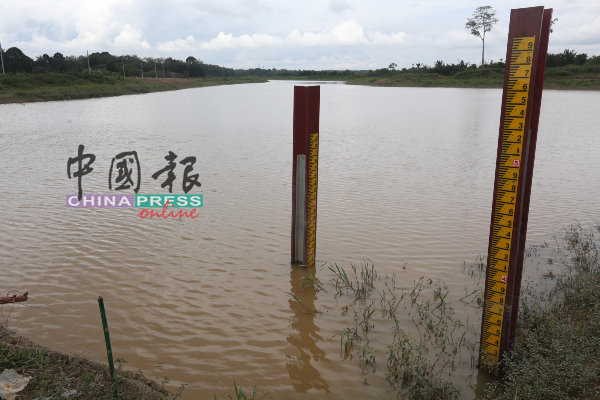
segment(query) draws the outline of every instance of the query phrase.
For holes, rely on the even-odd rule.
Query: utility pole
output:
[[[88,73],[91,74],[91,72],[89,60],[89,51],[86,50],[87,55],[88,69]]]
[[[162,64],[163,74],[163,78],[165,78],[164,67],[164,63]]]
[[[125,79],[125,75],[124,60],[124,56],[122,56],[123,70],[124,77]]]
[[[0,57],[2,65],[2,73],[5,74],[4,66],[3,61],[3,51],[0,43]]]
[[[140,60],[142,73],[142,79],[143,77],[143,62],[144,61]]]
[[[155,78],[157,78],[156,61],[155,63]]]

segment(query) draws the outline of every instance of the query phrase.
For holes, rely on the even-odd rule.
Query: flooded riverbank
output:
[[[14,308],[12,328],[37,342],[61,351],[85,351],[89,357],[102,361],[106,358],[96,298],[101,294],[106,302],[114,354],[150,374],[161,361],[173,386],[188,382],[188,398],[204,398],[220,392],[219,380],[229,387],[234,381],[278,390],[281,396],[296,399],[358,397],[387,399],[392,392],[386,379],[385,352],[393,334],[379,317],[373,320],[377,369],[364,376],[355,354],[351,360],[341,353],[339,333],[353,322],[353,315],[343,315],[332,291],[314,293],[306,305],[323,313],[308,318],[286,292],[293,292],[305,272],[290,265],[292,105],[293,82],[272,82],[265,84],[216,87],[115,98],[1,106],[4,176],[0,193],[5,230],[0,237],[1,268],[5,290],[29,291],[32,307]],[[471,262],[487,249],[501,97],[501,89],[378,88],[344,85],[322,85],[321,112],[317,265],[334,262],[346,268],[369,257],[381,276],[397,274],[396,286],[409,292],[420,278],[445,281],[458,319],[477,325],[480,311],[460,304],[459,299],[477,286],[462,272],[463,261]],[[545,91],[543,102],[529,221],[528,243],[540,243],[558,233],[563,226],[594,213],[600,192],[597,125],[598,92]],[[94,171],[82,179],[84,193],[109,193],[108,178],[112,158],[121,152],[136,150],[141,168],[140,194],[167,193],[151,176],[166,165],[164,158],[170,150],[180,157],[197,156],[195,168],[202,186],[190,192],[204,194],[204,205],[197,220],[140,220],[135,209],[65,208],[65,195],[77,192],[77,182],[67,177],[67,159],[76,156],[79,144],[96,156]],[[466,398],[471,398],[477,379],[466,364],[454,373]],[[408,315],[400,322],[412,336],[417,334]],[[326,267],[316,273],[323,282],[335,277]],[[528,279],[539,278],[546,270],[526,269]]]

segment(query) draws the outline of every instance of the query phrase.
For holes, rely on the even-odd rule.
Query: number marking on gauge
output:
[[[491,242],[490,266],[488,271],[487,292],[483,316],[482,361],[494,360],[499,361],[504,319],[504,307],[506,300],[509,271],[515,258],[515,252],[512,245],[514,236],[518,234],[519,225],[515,218],[516,205],[522,193],[519,178],[522,173],[523,157],[523,139],[526,134],[526,122],[532,64],[536,36],[513,38],[506,102],[504,113],[504,123],[502,133],[501,152],[498,169],[499,173],[497,183]]]
[[[318,170],[318,157],[319,133],[314,133],[310,135],[309,162],[308,197],[308,220],[306,260],[306,266],[315,266],[316,231],[317,203]]]

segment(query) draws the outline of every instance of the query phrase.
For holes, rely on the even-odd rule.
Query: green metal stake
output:
[[[107,352],[111,379],[113,388],[114,399],[117,400],[119,399],[118,395],[116,379],[115,376],[113,359],[111,346],[108,327],[104,304],[102,296],[99,296],[98,299],[99,305],[102,321]]]

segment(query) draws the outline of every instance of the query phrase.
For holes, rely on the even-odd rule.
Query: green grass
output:
[[[32,74],[20,73],[22,74],[6,74],[0,75],[0,90],[8,90],[17,89],[24,90],[37,89],[49,87],[64,87],[98,85],[114,85],[119,81],[119,77],[99,74],[86,74],[76,73],[62,74],[58,73]]]
[[[397,76],[371,77],[357,78],[346,81],[350,84],[395,87],[447,87],[470,88],[502,88],[504,78],[504,74],[474,75],[459,76],[461,73],[448,77],[435,74],[424,73],[422,74],[406,74]],[[567,77],[546,77],[544,84],[544,89],[585,90],[600,90],[600,77],[586,74],[577,76]]]
[[[352,84],[367,84],[379,86],[425,87],[501,87],[504,78],[502,70],[490,69],[485,69],[481,70],[467,71],[460,72],[452,76],[445,76],[433,73],[428,73],[424,72],[420,73],[391,74],[377,78],[373,77],[357,78],[348,82]]]
[[[562,272],[558,274],[548,274],[546,279],[557,279],[552,289],[538,293],[526,287],[522,292],[522,302],[520,308],[515,345],[508,355],[499,380],[486,388],[486,399],[508,400],[519,399],[585,399],[600,398],[600,263],[600,255],[597,238],[600,231],[600,226],[587,230],[576,224],[566,228],[563,245],[555,249],[556,261],[562,265]]]
[[[198,87],[244,83],[254,83],[265,82],[265,79],[249,77],[233,78],[181,78],[175,83],[147,84],[135,78],[124,78],[115,74],[109,75],[78,73],[61,74],[55,73],[47,73],[45,74],[14,74],[0,75],[0,103],[18,103],[42,101],[70,100],[138,94]]]
[[[32,399],[40,397],[47,397],[58,398],[65,393],[74,393],[68,398],[87,399],[113,399],[113,391],[108,368],[99,363],[94,363],[82,357],[75,355],[65,355],[47,350],[39,347],[7,345],[5,341],[0,340],[0,371],[7,369],[13,369],[22,375],[31,377],[25,389],[17,394],[19,399]],[[117,370],[117,383],[120,399],[139,399],[160,400],[173,399],[181,393],[170,394],[162,387],[156,384],[152,386],[145,382],[132,378],[136,373],[127,372],[120,367]],[[6,329],[0,328],[5,330],[1,333],[6,334]]]
[[[414,282],[413,290],[404,292],[396,287],[396,276],[380,276],[372,262],[365,260],[358,266],[351,264],[349,271],[337,265],[329,265],[328,269],[334,276],[329,282],[315,285],[316,279],[312,271],[304,280],[310,284],[302,287],[312,287],[318,291],[333,289],[336,301],[345,295],[349,304],[342,307],[342,315],[354,315],[352,325],[343,328],[339,335],[342,358],[348,360],[355,353],[363,370],[370,369],[374,370],[379,366],[375,352],[369,343],[374,339],[369,337],[375,328],[374,315],[381,315],[387,328],[393,332],[393,337],[388,345],[383,364],[387,371],[386,378],[398,398],[430,400],[437,399],[459,399],[460,391],[449,378],[449,374],[457,367],[468,363],[460,358],[462,348],[472,355],[471,366],[473,370],[477,340],[467,340],[467,326],[454,317],[454,310],[446,300],[449,292],[443,281],[434,282],[430,279],[422,278]],[[406,334],[407,327],[401,324],[412,312],[413,318],[409,317],[417,331],[416,335]],[[424,291],[430,295],[423,296]]]
[[[600,225],[587,230],[576,224],[565,229],[565,235],[547,264],[561,266],[561,273],[546,273],[542,279],[551,280],[552,289],[538,293],[529,286],[522,289],[516,341],[502,366],[496,366],[497,380],[485,387],[484,400],[540,399],[585,399],[600,398],[600,246],[596,237],[600,234]],[[393,341],[387,345],[386,359],[387,379],[399,398],[420,399],[458,399],[461,394],[456,383],[448,373],[466,362],[459,357],[465,348],[471,356],[471,369],[476,367],[479,349],[479,334],[465,329],[466,325],[455,318],[452,305],[447,302],[448,289],[442,281],[435,282],[422,278],[414,283],[413,290],[397,292],[395,277],[380,277],[371,262],[363,262],[359,267],[352,265],[349,270],[337,265],[328,266],[334,277],[326,284],[318,280],[312,270],[304,279],[303,287],[311,287],[318,291],[333,289],[335,300],[346,295],[351,304],[343,307],[343,315],[354,315],[353,323],[340,330],[339,336],[342,358],[349,359],[356,352],[361,368],[376,368],[381,362],[369,344],[374,339],[369,337],[374,327],[372,319],[374,311],[388,318],[382,322],[389,325],[394,333]],[[485,256],[480,255],[473,266],[462,268],[468,277],[480,281],[479,289],[464,294],[460,301],[481,312],[483,293],[481,285],[485,276]],[[401,322],[401,314],[410,313],[419,334],[410,336]],[[527,252],[528,256],[537,251],[539,246],[533,246]],[[379,297],[378,303],[372,298],[375,294]]]
[[[405,73],[393,72],[378,77],[371,74],[362,74],[340,75],[336,76],[315,74],[310,76],[289,77],[284,79],[292,79],[317,81],[321,80],[325,81],[342,80],[349,84],[390,87],[446,87],[469,88],[502,88],[504,80],[504,68],[487,67],[480,69],[471,69],[457,73],[451,76],[445,76],[425,71],[419,72],[418,71]],[[544,84],[544,89],[587,90],[600,90],[600,64],[587,64],[583,66],[571,66],[547,69]],[[273,79],[281,79],[283,78],[269,78]]]
[[[17,90],[12,93],[12,98],[24,101],[46,101],[69,100],[117,96],[131,94],[139,94],[152,92],[146,85],[142,86],[127,85],[129,86],[110,86],[91,85],[87,86],[52,87],[36,89],[22,90]]]
[[[268,392],[261,396],[257,391],[258,387],[258,383],[248,391],[244,392],[243,383],[238,387],[234,379],[234,386],[228,389],[229,390],[224,390],[222,381],[220,383],[222,393],[219,398],[215,392],[212,400],[224,400],[228,399],[233,400],[274,400],[276,392],[266,391]],[[233,390],[232,394],[228,393]]]

